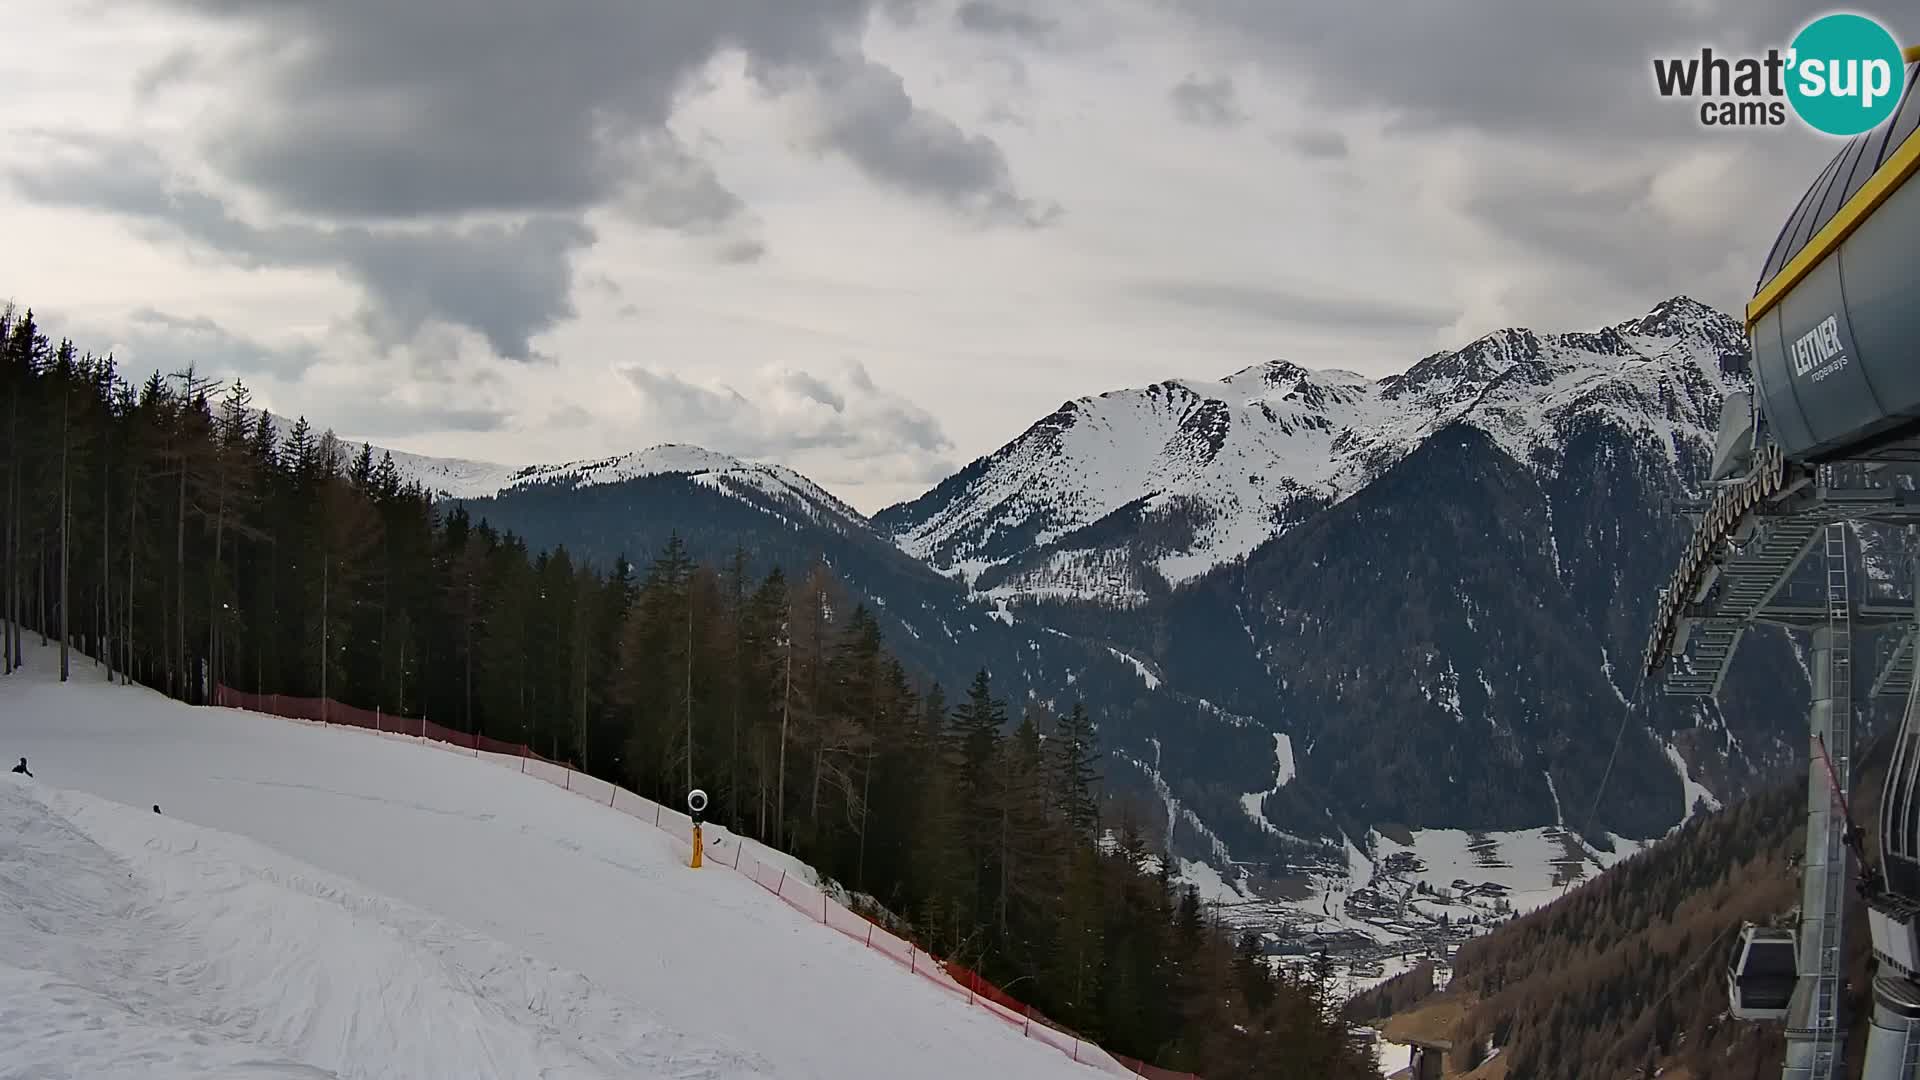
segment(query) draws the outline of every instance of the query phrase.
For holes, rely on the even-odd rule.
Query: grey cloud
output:
[[[981,34],[1010,36],[1034,40],[1045,39],[1058,30],[1060,24],[1057,20],[988,0],[967,0],[955,11],[955,22],[964,29]]]
[[[177,48],[170,51],[160,59],[137,73],[134,86],[136,98],[143,100],[150,99],[170,86],[190,76],[199,69],[201,61],[199,54],[190,48]]]
[[[1349,156],[1350,151],[1347,139],[1341,132],[1327,128],[1309,128],[1294,133],[1287,142],[1303,156],[1318,159],[1343,159]]]
[[[285,249],[291,260],[313,257],[338,260],[362,283],[388,332],[378,336],[385,341],[405,341],[433,318],[445,319],[478,331],[498,355],[519,361],[533,358],[532,335],[573,314],[571,254],[592,241],[593,233],[579,221],[558,217],[540,217],[506,226],[484,225],[399,232],[349,228],[298,238]]]
[[[1164,8],[1184,12],[1235,60],[1265,65],[1329,121],[1351,114],[1372,125],[1384,113],[1388,132],[1421,135],[1409,167],[1419,172],[1419,155],[1441,145],[1462,152],[1442,172],[1465,173],[1456,191],[1423,185],[1502,243],[1536,257],[1516,260],[1483,255],[1477,288],[1533,297],[1512,316],[1541,324],[1568,314],[1568,281],[1615,291],[1608,303],[1637,304],[1683,289],[1725,307],[1747,288],[1728,266],[1758,267],[1779,222],[1834,146],[1791,129],[1705,130],[1694,106],[1656,95],[1651,62],[1657,57],[1696,54],[1706,44],[1725,54],[1784,46],[1798,28],[1825,9],[1804,0],[1620,0],[1608,3],[1543,3],[1538,0],[1432,0],[1384,12],[1364,4],[1273,4],[1262,0],[1161,0]],[[1666,167],[1705,147],[1734,156],[1722,202],[1754,208],[1742,224],[1697,226],[1686,216],[1651,212],[1648,197]],[[1899,25],[1912,0],[1869,0],[1860,10]],[[1591,311],[1575,311],[1575,324],[1591,320]],[[1511,168],[1536,158],[1546,166]]]
[[[321,5],[270,0],[160,0],[169,6],[251,33],[253,48],[222,57],[222,98],[245,105],[216,115],[200,149],[223,183],[215,188],[178,182],[149,149],[69,137],[58,160],[29,160],[14,177],[24,194],[46,203],[107,209],[180,234],[245,266],[337,267],[366,292],[360,323],[390,345],[435,319],[476,330],[502,357],[533,359],[533,337],[572,315],[573,255],[595,241],[586,215],[599,208],[692,237],[723,263],[752,263],[766,253],[759,220],[703,159],[666,128],[678,100],[722,53],[738,52],[765,88],[818,90],[826,108],[816,145],[844,156],[875,181],[988,222],[1043,223],[1051,213],[1020,194],[998,145],[909,100],[898,75],[864,56],[860,38],[874,9],[906,17],[914,6],[894,0],[581,0],[536,11],[515,0],[335,0]],[[212,78],[209,57],[180,51],[141,75],[147,95],[180,78]],[[222,194],[230,183],[247,189],[269,216],[244,220]]]
[[[433,432],[490,432],[502,430],[511,422],[512,414],[507,410],[489,407],[462,407],[431,403],[413,404],[384,397],[358,399],[335,406],[331,411],[346,420],[343,430],[350,430],[357,438],[374,439],[397,436],[415,437]]]
[[[357,225],[330,228],[306,225],[255,226],[235,216],[222,201],[197,189],[175,185],[157,154],[136,144],[82,137],[48,140],[48,153],[12,170],[15,185],[30,199],[50,204],[105,209],[178,230],[185,237],[249,266],[335,267],[357,282],[368,296],[363,320],[384,344],[404,342],[433,318],[470,328],[485,337],[497,355],[518,360],[532,359],[531,337],[571,314],[572,254],[592,241],[593,233],[578,220],[549,214],[514,223],[374,229]]]
[[[1236,86],[1230,77],[1220,76],[1208,79],[1190,75],[1172,88],[1168,95],[1177,115],[1186,122],[1200,126],[1219,127],[1237,126],[1247,118],[1239,105]]]
[[[985,223],[1039,226],[1050,224],[1060,213],[1058,206],[1038,203],[1019,195],[1012,183],[1008,164],[999,146],[984,136],[968,134],[948,119],[915,106],[897,72],[865,62],[836,71],[818,82],[824,116],[818,141],[839,151],[875,181],[914,194],[935,198]]]
[[[586,426],[592,422],[592,414],[582,406],[575,404],[566,404],[553,408],[545,419],[544,426],[555,428],[577,428]]]
[[[982,118],[990,123],[1031,129],[1032,121],[1011,103],[1006,101],[997,101],[990,105]]]
[[[429,387],[417,395],[388,392],[393,386],[392,372],[379,362],[364,363],[344,385],[339,379],[339,357],[329,358],[315,341],[276,346],[230,330],[211,318],[140,307],[113,324],[73,323],[87,340],[102,343],[133,382],[156,370],[166,375],[190,366],[219,381],[239,376],[263,398],[286,390],[314,424],[369,438],[438,431],[487,432],[503,429],[512,418],[511,411],[483,402],[449,400],[449,392],[471,395],[476,386],[494,381],[481,372],[470,371],[460,376],[455,387]],[[316,382],[304,380],[311,368],[328,366],[333,377]],[[444,354],[432,362],[457,362]],[[283,435],[291,421],[279,424]],[[428,347],[427,353],[446,352]]]
[[[1655,56],[1684,55],[1709,43],[1722,50],[1783,46],[1798,26],[1825,10],[1804,0],[1621,0],[1605,3],[1554,3],[1537,0],[1436,0],[1384,9],[1366,4],[1283,4],[1260,0],[1162,0],[1217,31],[1249,60],[1268,64],[1288,77],[1307,76],[1310,102],[1324,107],[1385,106],[1409,126],[1445,126],[1540,135],[1555,140],[1610,138],[1698,138],[1701,130],[1687,106],[1655,96],[1651,64]],[[1878,0],[1861,9],[1867,13],[1899,14],[1905,2]]]
[[[516,0],[336,0],[320,5],[271,0],[167,0],[177,7],[251,26],[266,42],[296,42],[298,47],[268,49],[257,99],[211,143],[215,162],[283,207],[318,215],[387,218],[484,212],[562,213],[604,204],[632,185],[640,188],[630,202],[656,225],[702,231],[742,211],[741,203],[665,132],[677,97],[720,53],[736,49],[748,58],[750,71],[777,84],[808,80],[869,86],[899,77],[863,56],[859,40],[877,0],[583,0],[535,10]],[[870,173],[916,193],[936,193],[950,201],[1018,201],[997,147],[898,96],[886,108],[863,110],[856,133],[831,141]]]
[[[748,214],[743,200],[722,185],[710,164],[696,158],[671,138],[660,137],[634,163],[635,180],[621,202],[624,209],[643,222],[684,232],[710,232],[740,221]]]
[[[878,387],[860,364],[849,364],[834,372],[814,373],[774,367],[758,372],[750,396],[725,383],[697,384],[670,372],[637,365],[617,369],[638,393],[653,425],[672,436],[748,457],[778,457],[811,450],[828,450],[857,463],[905,456],[919,463],[952,450],[952,444],[937,419],[905,399]]]
[[[1605,184],[1591,179],[1578,187],[1546,183],[1491,167],[1477,169],[1462,209],[1494,238],[1546,266],[1535,282],[1516,281],[1516,291],[1556,285],[1529,299],[1528,308],[1574,322],[1590,318],[1591,293],[1611,294],[1624,304],[1685,292],[1730,311],[1749,297],[1762,260],[1789,208],[1820,166],[1816,159],[1801,167],[1766,171],[1734,169],[1734,175],[1713,187],[1714,197],[1736,200],[1737,205],[1767,208],[1753,215],[1731,215],[1717,221],[1692,213],[1683,229],[1655,208],[1657,180],[1649,173],[1635,171]],[[1566,300],[1567,293],[1585,294],[1584,304]]]
[[[1140,295],[1172,305],[1229,314],[1275,324],[1306,325],[1339,330],[1368,329],[1402,331],[1434,331],[1451,323],[1459,313],[1439,306],[1353,296],[1333,296],[1282,286],[1182,280],[1156,280],[1142,283],[1135,288]]]
[[[321,360],[317,348],[309,344],[285,346],[271,345],[229,330],[206,316],[184,316],[143,307],[130,313],[119,327],[85,327],[88,339],[99,342],[112,352],[122,371],[135,383],[155,369],[166,375],[190,366],[218,380],[238,376],[251,381],[263,376],[293,380]]]

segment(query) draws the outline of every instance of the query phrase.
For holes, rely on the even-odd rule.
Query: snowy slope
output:
[[[803,916],[738,874],[686,870],[683,851],[662,833],[536,779],[415,743],[225,710],[186,708],[145,690],[99,686],[89,665],[65,688],[47,681],[44,651],[23,674],[0,682],[0,750],[29,757],[37,777],[0,804],[9,834],[35,837],[0,861],[0,985],[16,991],[0,1011],[0,1073],[14,1074],[30,1061],[59,1061],[75,1075],[169,1075],[130,1064],[149,1051],[180,1075],[412,1077],[635,1076],[660,1077],[1086,1077],[1068,1058]],[[78,1023],[103,1033],[77,1038]]]
[[[1525,330],[1500,330],[1459,349],[1429,356],[1402,374],[1375,381],[1344,371],[1311,371],[1280,360],[1248,368],[1216,381],[1174,380],[1067,402],[1016,439],[915,500],[875,515],[903,549],[945,570],[985,582],[995,595],[1052,596],[1074,593],[1093,599],[1138,600],[1146,587],[1115,566],[1115,551],[1133,547],[1149,570],[1174,585],[1242,556],[1318,509],[1354,494],[1434,433],[1458,421],[1481,428],[1522,464],[1551,466],[1554,449],[1578,426],[1593,419],[1623,427],[1673,459],[1710,445],[1720,397],[1740,379],[1723,368],[1744,346],[1738,325],[1726,316],[1681,296],[1647,314],[1592,333],[1540,334]]]
[[[648,1019],[642,1009],[567,971],[539,963],[418,909],[391,901],[246,839],[92,796],[10,776],[0,783],[0,825],[15,842],[0,850],[0,983],[12,1005],[0,1018],[0,1064],[10,1076],[63,1066],[88,1077],[178,1075],[393,1076],[775,1076],[773,1065],[717,1040],[680,1035]]]

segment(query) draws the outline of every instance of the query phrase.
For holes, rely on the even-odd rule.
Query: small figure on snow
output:
[[[22,757],[19,762],[10,772],[17,774],[23,774],[31,778],[33,775],[29,770],[27,766],[27,759]]]
[[[155,803],[152,808],[153,812],[157,815],[161,813],[160,807]]]

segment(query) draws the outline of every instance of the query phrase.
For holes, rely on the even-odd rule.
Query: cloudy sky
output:
[[[1693,108],[1653,96],[1651,57],[1779,45],[1823,7],[1792,0],[1429,0],[1413,4],[1179,0],[10,0],[0,75],[0,297],[35,307],[50,328],[142,372],[184,365],[245,378],[265,404],[396,448],[509,462],[567,460],[676,440],[795,465],[865,510],[916,493],[1071,397],[1176,376],[1214,377],[1270,357],[1382,375],[1506,324],[1570,330],[1618,321],[1682,291],[1731,310],[1745,300],[1775,228],[1834,145],[1798,126],[1736,134],[1701,129]],[[1920,42],[1920,20],[1884,2],[1858,7]]]

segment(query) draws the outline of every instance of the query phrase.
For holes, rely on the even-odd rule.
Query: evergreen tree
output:
[[[192,368],[135,382],[68,341],[53,347],[32,313],[0,312],[0,673],[45,656],[96,656],[113,673],[197,704],[222,686],[400,714],[525,745],[652,798],[677,803],[691,781],[717,792],[710,812],[737,830],[805,858],[901,934],[1014,990],[1041,1011],[1126,1053],[1216,1076],[1245,1075],[1277,1062],[1332,1080],[1369,1075],[1315,988],[1266,977],[1252,954],[1206,920],[1193,893],[1175,899],[1165,859],[1146,873],[1151,851],[1135,821],[1122,816],[1119,844],[1099,843],[1097,725],[1080,704],[1059,718],[1028,702],[1014,728],[984,669],[956,706],[892,655],[875,619],[820,561],[750,576],[747,551],[719,567],[700,564],[676,535],[638,573],[625,557],[590,566],[564,547],[541,551],[429,496],[366,443],[350,450],[300,417],[282,434],[238,381],[218,385]],[[24,630],[49,646],[28,651]]]

